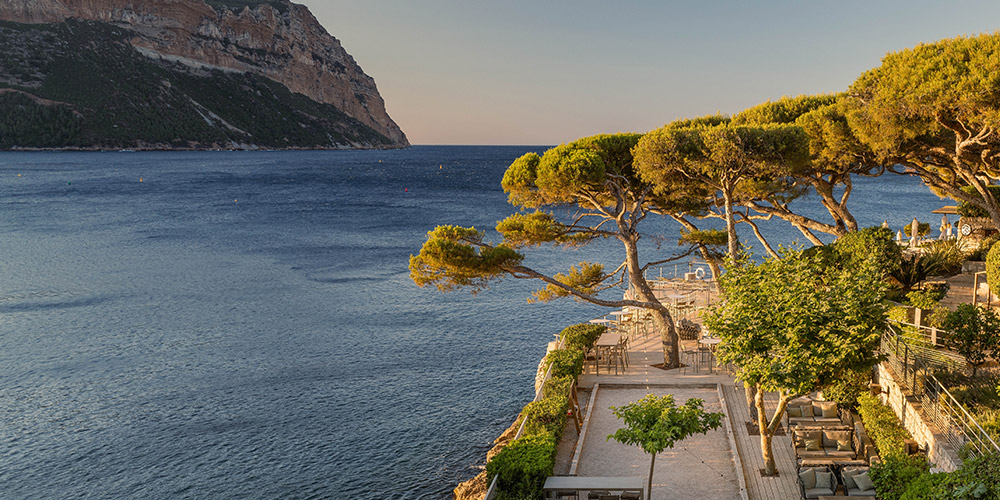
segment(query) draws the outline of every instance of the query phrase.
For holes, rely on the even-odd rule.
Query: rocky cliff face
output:
[[[179,62],[194,68],[213,68],[236,72],[250,72],[283,84],[289,89],[321,103],[330,104],[388,138],[397,146],[409,145],[405,135],[388,115],[373,79],[366,74],[335,38],[326,31],[306,7],[283,0],[208,0],[117,0],[0,0],[0,20],[31,24],[60,22],[68,18],[105,22],[127,28],[136,33],[128,42],[145,56]]]

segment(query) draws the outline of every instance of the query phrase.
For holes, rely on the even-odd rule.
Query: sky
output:
[[[845,91],[861,73],[878,65],[885,54],[944,38],[1000,31],[1000,2],[903,0],[691,1],[493,0],[295,0],[306,5],[376,82],[388,112],[415,145],[555,145],[598,133],[645,132],[675,120],[717,113],[731,114],[768,100],[788,96]]]

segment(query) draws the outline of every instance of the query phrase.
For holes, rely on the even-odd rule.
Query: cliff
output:
[[[51,88],[73,86],[74,81],[49,82],[53,78],[65,78],[53,64],[60,62],[101,59],[113,69],[160,77],[165,71],[169,78],[137,83],[164,88],[163,81],[220,78],[227,92],[234,86],[257,93],[274,81],[292,94],[273,107],[284,108],[302,95],[320,106],[311,111],[304,101],[297,104],[298,112],[282,118],[298,120],[303,127],[325,126],[343,137],[315,145],[337,147],[399,147],[409,145],[404,134],[388,115],[375,83],[305,7],[282,0],[255,1],[249,0],[2,0],[0,6],[5,38],[13,43],[2,45],[3,58],[0,62],[0,87],[10,88],[35,101],[46,100],[67,104],[78,114],[87,117],[86,106],[73,100],[72,92],[53,92]],[[252,133],[226,119],[224,109],[206,105],[204,95],[188,95],[194,102],[190,115],[216,124],[232,142],[260,143]],[[109,80],[136,75],[121,74],[85,76]],[[296,147],[312,146],[291,138]],[[92,72],[110,68],[91,65]],[[34,39],[43,41],[42,46],[25,41]],[[118,46],[128,46],[125,53]]]

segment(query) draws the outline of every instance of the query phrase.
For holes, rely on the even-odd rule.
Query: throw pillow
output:
[[[815,469],[809,468],[799,473],[799,477],[805,489],[811,489],[815,488],[816,484],[816,474]]]
[[[796,406],[789,406],[786,411],[789,418],[795,417],[797,418],[802,416],[802,407]]]
[[[804,440],[807,451],[819,451],[821,448],[820,444],[821,442],[821,438],[807,438]]]
[[[854,481],[860,491],[866,491],[872,489],[874,485],[869,476],[869,472],[865,472],[860,474],[853,476]]]
[[[815,488],[820,489],[832,489],[831,485],[832,483],[832,473],[828,472],[815,472],[816,481]]]
[[[818,404],[822,418],[836,418],[838,415],[837,406],[837,402],[822,402]]]
[[[853,451],[852,444],[851,446],[851,441],[848,437],[844,439],[837,439],[837,451]]]

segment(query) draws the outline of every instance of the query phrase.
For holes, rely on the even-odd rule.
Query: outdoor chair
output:
[[[695,372],[700,372],[700,365],[698,353],[694,349],[688,348],[681,351],[682,358],[681,360],[684,365],[682,373],[686,375],[688,368],[693,368]]]
[[[616,376],[618,373],[618,368],[620,363],[623,373],[626,368],[624,354],[623,356],[624,348],[620,345],[613,348],[608,349],[608,369],[609,371],[613,362],[615,371]]]
[[[588,492],[588,500],[604,500],[605,497],[618,498],[611,495],[610,491],[604,490],[597,490]]]
[[[836,475],[827,467],[807,467],[799,470],[797,481],[800,487],[802,498],[809,499],[816,499],[822,496],[833,496],[838,488],[838,483]]]
[[[844,467],[840,474],[847,496],[864,496],[873,497],[877,495],[868,475],[869,467]]]

